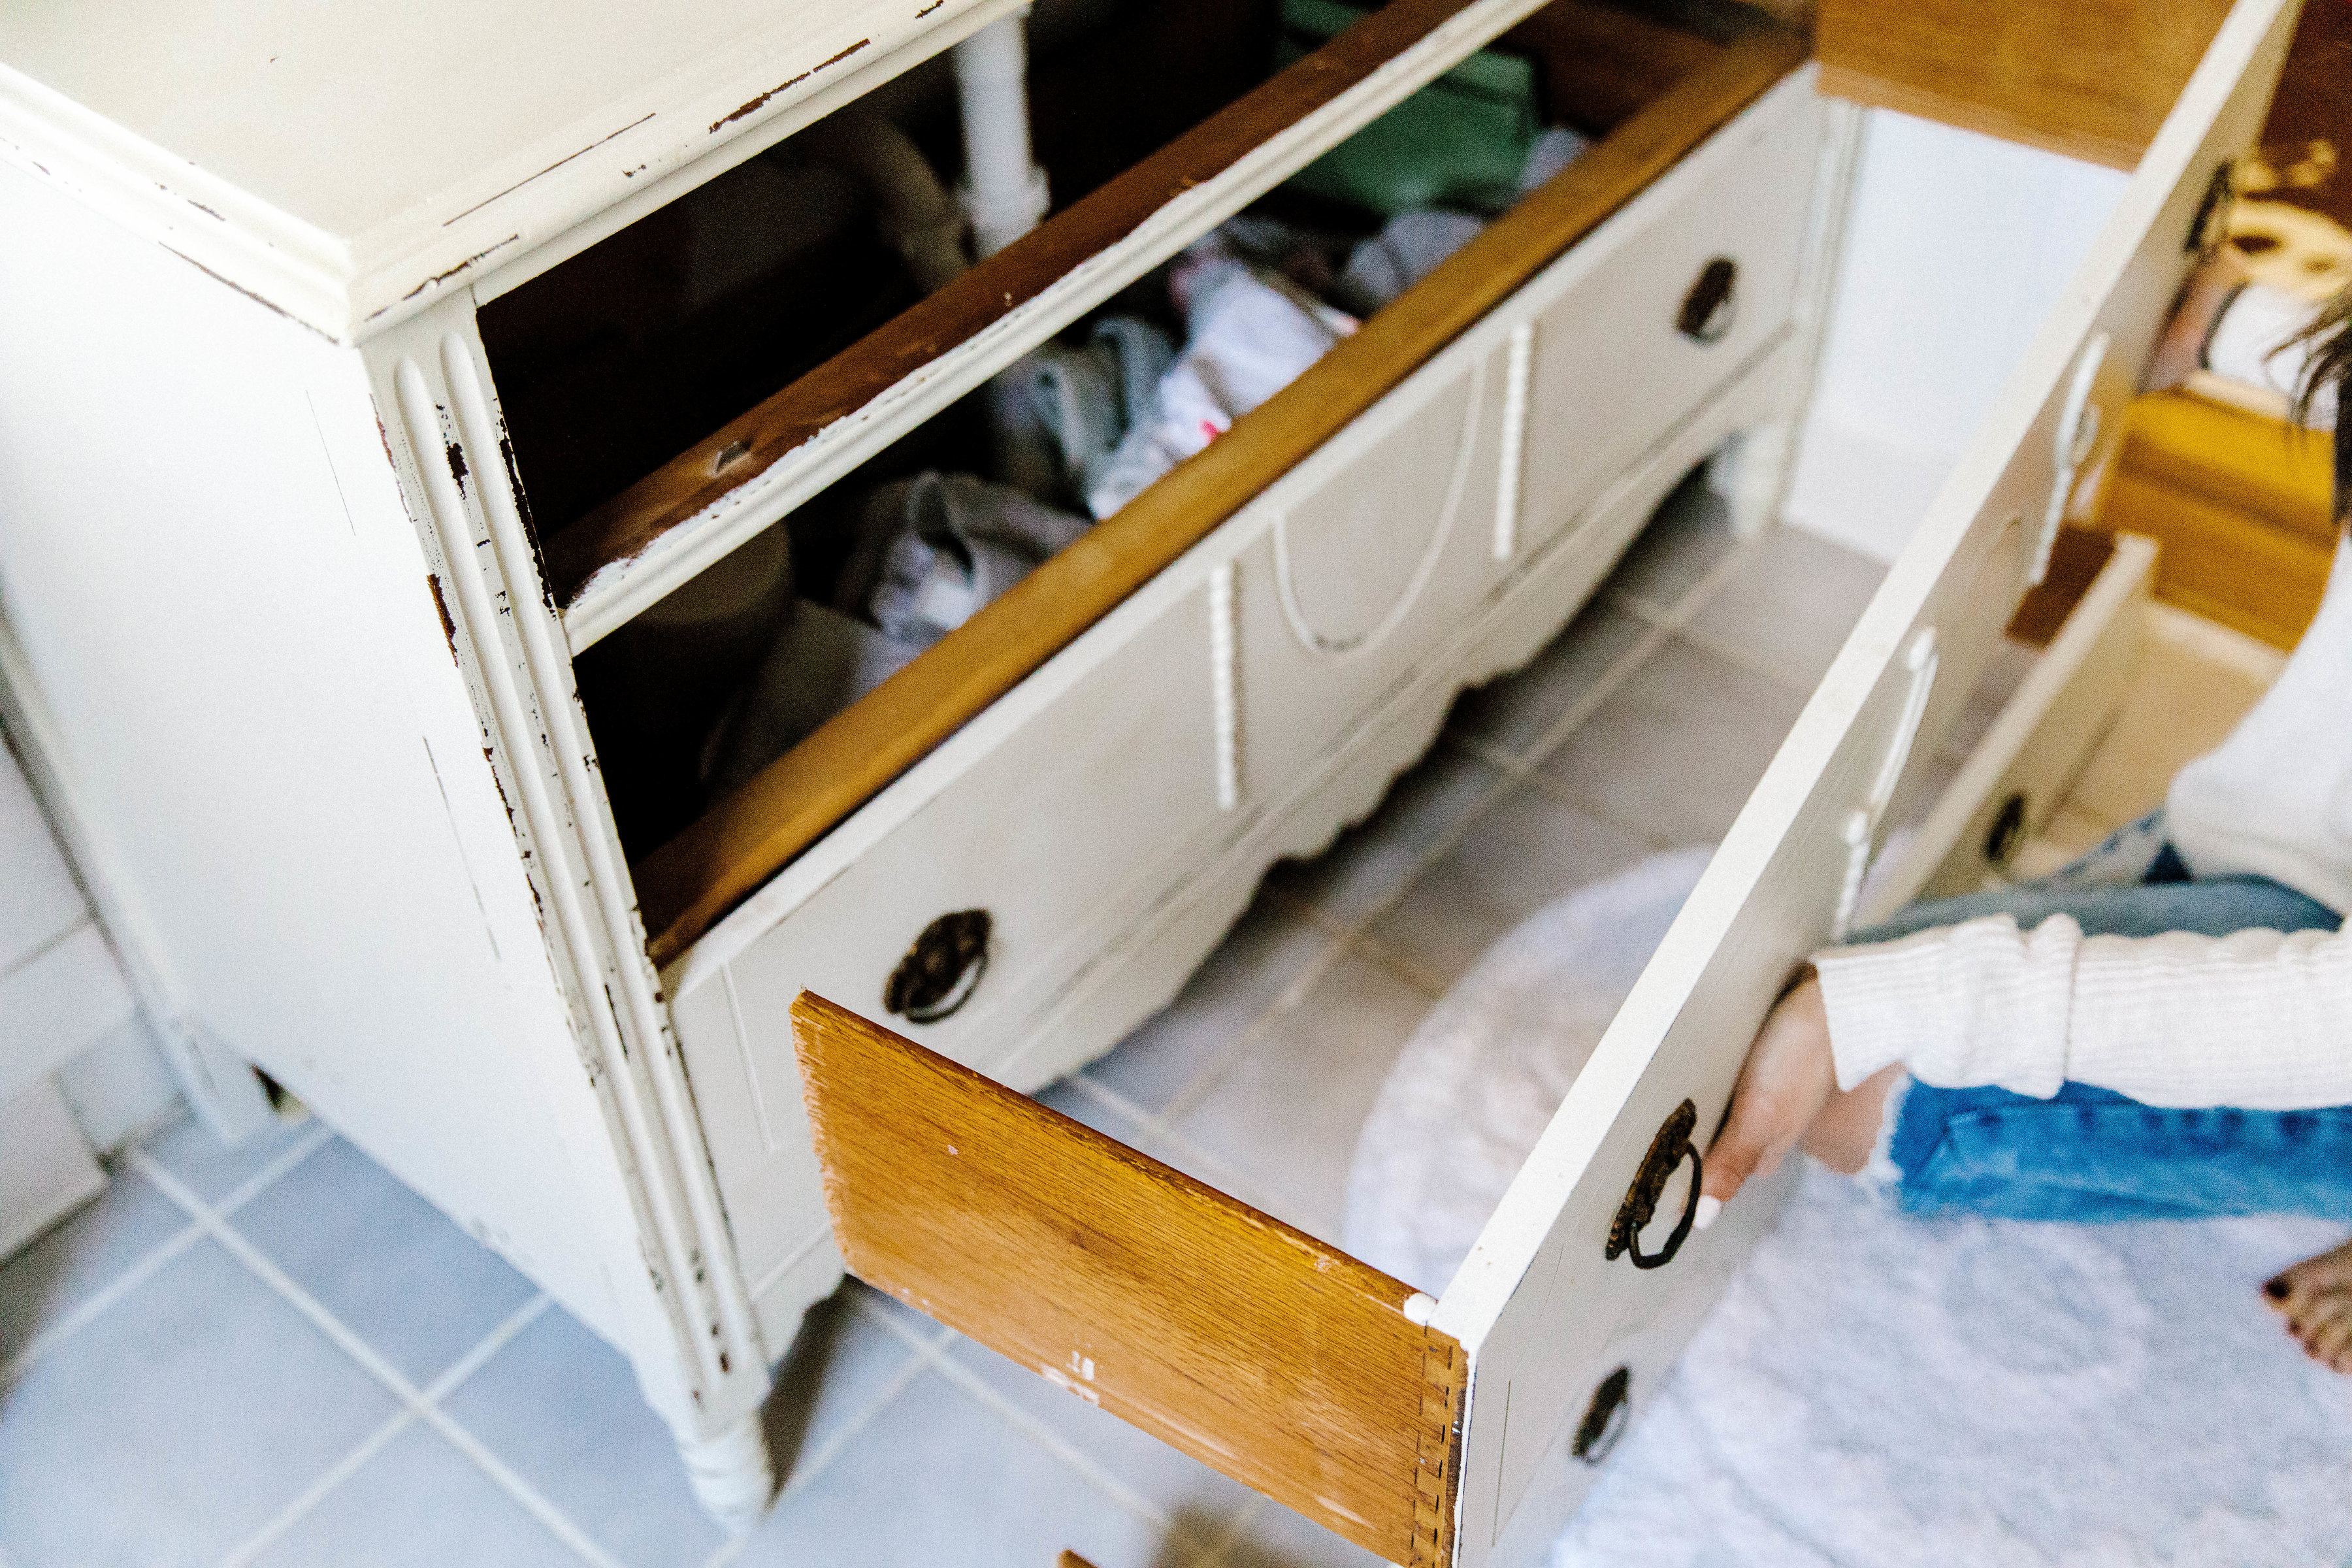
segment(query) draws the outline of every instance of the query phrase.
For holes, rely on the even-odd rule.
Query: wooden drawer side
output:
[[[834,1232],[851,1273],[1392,1563],[1433,1567],[1449,1561],[1466,1356],[1457,1342],[1414,1321],[1435,1304],[1403,1284],[1257,1211],[819,997],[804,993],[793,1006],[793,1033]]]

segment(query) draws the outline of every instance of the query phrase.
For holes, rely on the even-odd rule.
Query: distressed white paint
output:
[[[1472,1353],[1455,1560],[1465,1568],[1499,1561],[1496,1549],[1557,1433],[1582,1409],[1617,1324],[1640,1322],[1673,1294],[1675,1267],[1646,1275],[1603,1258],[1602,1239],[1634,1168],[1669,1110],[1687,1096],[1700,1105],[1703,1128],[1727,1098],[1751,1034],[1792,964],[1822,939],[1846,859],[1839,828],[1856,800],[1867,799],[1914,683],[1901,656],[1925,626],[1937,627],[1943,677],[1918,734],[1928,744],[1954,718],[2021,591],[2032,548],[2020,514],[2047,495],[2068,369],[2093,331],[2110,333],[2114,363],[2141,363],[2191,258],[2181,242],[2213,168],[2256,136],[2293,27],[2293,0],[2242,0],[2215,41],[2082,268],[1738,819],[1694,894],[1441,1301],[1433,1325],[1457,1336]],[[2113,425],[2128,385],[2103,377],[2095,395]],[[1695,1263],[1717,1244],[1720,1224],[1685,1248]]]

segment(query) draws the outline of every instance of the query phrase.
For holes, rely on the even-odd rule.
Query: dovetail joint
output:
[[[1415,1523],[1406,1568],[1443,1568],[1451,1561],[1454,1500],[1460,1458],[1461,1424],[1467,1358],[1460,1344],[1450,1337],[1431,1331],[1425,1341],[1418,1453],[1412,1501]]]

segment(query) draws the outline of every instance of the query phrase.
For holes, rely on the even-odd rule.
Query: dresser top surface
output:
[[[709,0],[659,7],[627,0],[420,0],[391,8],[357,0],[125,0],[100,8],[61,0],[12,0],[0,6],[0,155],[55,180],[333,337],[354,338],[415,290],[482,252],[526,248],[763,126],[931,35],[940,42],[1011,6],[1008,0]],[[283,285],[256,247],[278,252],[274,269],[299,271],[310,292],[342,293],[348,316]]]

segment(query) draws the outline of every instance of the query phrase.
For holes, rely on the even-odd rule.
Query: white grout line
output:
[[[242,1568],[274,1545],[332,1491],[419,1417],[412,1405],[402,1409],[267,1522],[254,1535],[223,1559],[220,1568]],[[540,1292],[525,1302],[422,1391],[422,1399],[434,1404],[446,1397],[552,1304],[551,1297]]]
[[[1150,1142],[1177,1158],[1165,1161],[1199,1181],[1209,1183],[1234,1197],[1270,1214],[1275,1209],[1264,1201],[1256,1181],[1117,1092],[1081,1073],[1067,1080],[1087,1095],[1132,1125],[1135,1132],[1130,1147]]]
[[[221,1568],[242,1568],[274,1545],[321,1501],[417,1419],[414,1408],[403,1407],[276,1514],[253,1535],[222,1560]]]
[[[224,1218],[237,1211],[334,1138],[332,1130],[319,1122],[300,1138],[216,1204],[213,1210]]]
[[[409,1380],[172,1175],[140,1150],[131,1152],[130,1162],[261,1281],[270,1287],[355,1362],[455,1446],[593,1568],[620,1568],[619,1564],[569,1518],[503,1463],[476,1437],[430,1402]]]
[[[13,1386],[37,1361],[130,1293],[186,1249],[202,1236],[201,1228],[192,1223],[133,1263],[110,1282],[30,1339],[0,1371],[0,1392]]]
[[[929,1360],[920,1353],[910,1353],[905,1363],[868,1402],[806,1455],[796,1459],[791,1476],[770,1505],[774,1510],[818,1479],[836,1459],[905,1390],[932,1367]],[[747,1530],[724,1541],[699,1568],[724,1568],[746,1550],[757,1531]],[[854,1294],[849,1300],[852,1310],[878,1321],[881,1316]],[[941,1327],[931,1342],[941,1345],[954,1338],[954,1331]],[[894,1336],[907,1342],[910,1334],[892,1329]]]
[[[1172,1524],[1166,1511],[1108,1471],[1031,1413],[1003,1394],[950,1353],[943,1337],[926,1341],[891,1317],[868,1307],[861,1300],[859,1310],[908,1343],[938,1373],[985,1409],[1030,1439],[1117,1505],[1153,1529],[1170,1532]]]
[[[13,1386],[31,1366],[125,1297],[191,1247],[204,1233],[200,1224],[191,1223],[132,1262],[107,1284],[33,1337],[0,1370],[0,1391]],[[269,1162],[230,1194],[217,1211],[225,1215],[245,1205],[334,1136],[322,1125]],[[142,1152],[132,1150],[134,1158],[146,1159]]]

